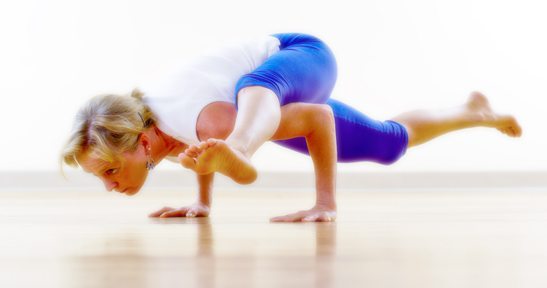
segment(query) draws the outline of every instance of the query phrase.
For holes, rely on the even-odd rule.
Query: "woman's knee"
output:
[[[248,107],[254,105],[259,105],[257,104],[265,105],[273,107],[280,107],[280,102],[278,96],[274,92],[274,91],[268,88],[260,86],[250,86],[240,89],[237,94],[236,105],[238,110],[244,107]]]

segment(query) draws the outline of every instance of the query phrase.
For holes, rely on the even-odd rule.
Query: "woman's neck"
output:
[[[152,146],[152,156],[155,162],[158,163],[164,158],[170,155],[177,155],[185,150],[187,146],[185,143],[181,142],[166,134],[162,131],[154,124],[149,131],[151,132],[149,136],[153,137]]]

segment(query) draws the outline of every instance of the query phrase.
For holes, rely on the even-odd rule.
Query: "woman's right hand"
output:
[[[210,207],[202,203],[195,203],[191,205],[178,208],[165,207],[149,215],[149,217],[157,217],[161,218],[176,217],[207,217],[210,212]]]

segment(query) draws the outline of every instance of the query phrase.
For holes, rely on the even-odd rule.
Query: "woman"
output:
[[[298,34],[277,34],[224,49],[201,58],[155,84],[144,88],[144,95],[136,89],[130,97],[111,95],[95,97],[78,113],[72,134],[61,156],[66,164],[78,166],[102,179],[107,189],[133,195],[141,188],[150,170],[163,159],[178,161],[186,168],[194,170],[198,176],[199,196],[195,204],[176,209],[165,207],[151,214],[150,217],[179,217],[208,216],[211,203],[211,188],[214,172],[219,172],[242,184],[251,183],[256,179],[256,171],[249,159],[265,141],[274,140],[279,144],[310,155],[313,159],[316,176],[316,204],[313,208],[272,219],[272,221],[332,221],[336,218],[335,177],[337,162],[372,161],[384,164],[394,163],[410,148],[449,132],[470,127],[493,127],[512,137],[521,136],[521,129],[513,116],[494,113],[485,96],[475,91],[462,106],[436,111],[421,110],[404,113],[386,121],[377,121],[338,101],[329,98],[336,79],[336,62],[330,49],[320,40],[310,35]]]

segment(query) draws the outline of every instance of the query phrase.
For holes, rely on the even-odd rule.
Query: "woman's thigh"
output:
[[[261,86],[269,89],[275,93],[279,100],[281,106],[291,103],[301,102],[308,103],[325,103],[329,98],[336,81],[337,70],[335,57],[329,47],[319,39],[313,36],[302,34],[277,34],[273,36],[280,40],[280,51],[271,56],[255,70],[241,77],[236,85],[235,92],[237,106],[237,95],[241,89],[251,86]]]

